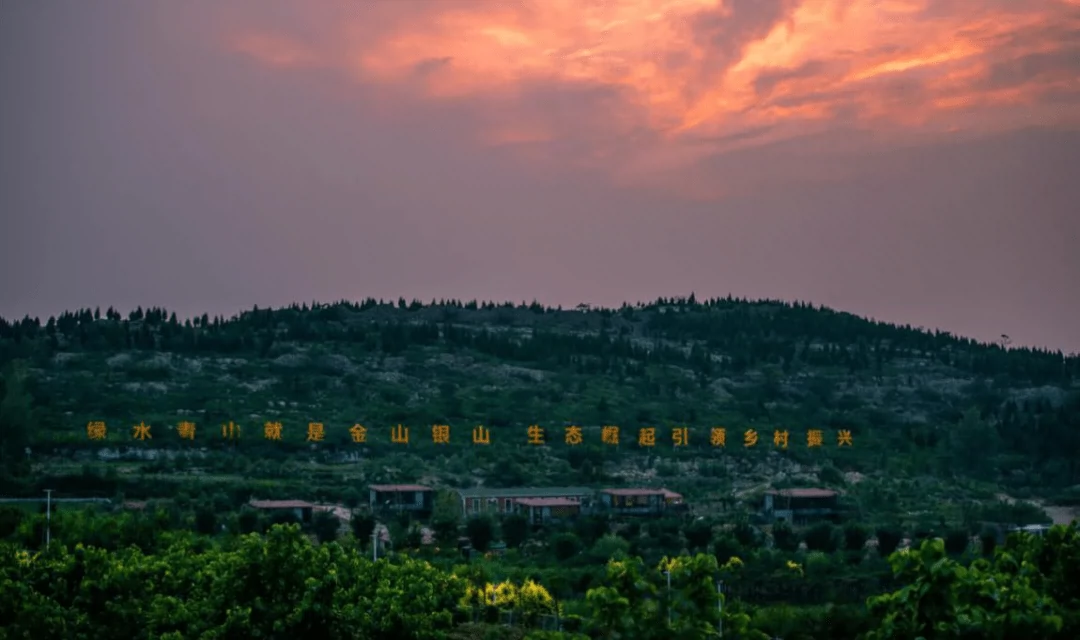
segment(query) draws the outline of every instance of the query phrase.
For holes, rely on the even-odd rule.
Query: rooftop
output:
[[[369,488],[378,492],[405,492],[432,491],[431,487],[415,484],[390,484],[386,485],[369,485]]]
[[[682,494],[669,490],[665,489],[661,489],[666,499],[682,500],[683,498]]]
[[[586,496],[594,494],[596,490],[583,487],[551,487],[513,488],[498,488],[476,487],[474,488],[460,490],[460,495],[464,498],[549,498],[575,496]]]
[[[642,488],[617,488],[615,489],[605,489],[601,492],[603,493],[615,496],[642,496],[657,495],[666,496],[668,492],[664,489]]]
[[[838,492],[832,490],[817,488],[791,488],[793,489],[770,490],[765,494],[778,495],[785,497],[800,498],[825,498],[837,496]]]
[[[557,497],[553,498],[519,498],[514,501],[518,504],[531,507],[559,507],[580,506],[580,502],[576,500],[566,498]]]
[[[305,501],[297,500],[252,500],[248,503],[254,508],[259,509],[284,509],[307,508],[314,508],[314,504]]]

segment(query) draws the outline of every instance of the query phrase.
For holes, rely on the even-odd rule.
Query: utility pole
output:
[[[668,624],[670,628],[672,621],[672,613],[671,590],[671,574],[670,570],[666,570],[665,573],[667,580],[667,596],[668,604],[667,602],[668,614]]]
[[[376,521],[372,536],[373,538],[372,542],[373,558],[373,562],[377,562],[378,538],[378,524]]]
[[[717,583],[718,605],[718,612],[719,616],[718,621],[718,627],[719,637],[723,638],[723,624],[722,615],[723,595],[722,597],[723,584],[723,580],[718,580]]]
[[[51,494],[53,490],[49,489],[44,490],[47,494],[47,516],[46,539],[46,547],[48,548],[51,541]]]

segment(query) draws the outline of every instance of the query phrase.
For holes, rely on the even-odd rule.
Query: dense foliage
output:
[[[720,594],[720,583],[745,569],[738,557],[720,565],[711,553],[665,558],[654,568],[623,554],[609,561],[603,581],[578,601],[556,602],[547,588],[531,580],[490,583],[473,564],[440,569],[428,561],[400,554],[373,562],[350,541],[314,544],[294,525],[276,525],[267,532],[217,542],[198,536],[169,534],[152,554],[133,546],[111,551],[85,545],[55,545],[33,552],[13,543],[0,543],[0,638],[50,639],[171,638],[418,638],[519,637],[526,632],[537,638],[619,638],[627,640],[715,637],[721,627],[725,638],[765,640],[780,632],[785,638],[946,639],[973,638],[1074,639],[1080,631],[1080,530],[1057,526],[1044,537],[1016,534],[989,559],[978,559],[965,566],[946,555],[942,539],[926,540],[918,550],[896,552],[889,558],[904,585],[898,591],[869,599],[869,610],[860,613],[838,607],[796,609],[747,607]],[[789,562],[786,571],[794,577],[803,575],[803,566]]]

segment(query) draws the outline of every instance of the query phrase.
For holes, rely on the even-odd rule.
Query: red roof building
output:
[[[260,510],[281,513],[291,513],[299,522],[310,522],[315,505],[309,502],[298,500],[252,500],[248,503],[252,508]]]
[[[669,498],[672,502],[676,499],[681,500],[681,495],[664,489],[642,488],[618,488],[614,489],[605,489],[600,492],[600,499],[601,505],[620,515],[659,515],[665,510],[669,503]]]
[[[837,513],[837,502],[838,492],[832,490],[819,488],[791,488],[766,491],[763,500],[762,514],[771,520],[785,520],[794,524],[801,524],[820,518],[831,518]]]
[[[582,505],[580,501],[571,498],[559,497],[552,497],[548,498],[518,498],[513,500],[517,512],[525,515],[529,523],[535,525],[544,524],[554,521],[572,518],[580,514]]]
[[[582,504],[586,509],[596,493],[594,489],[583,487],[533,487],[499,488],[475,487],[458,491],[461,501],[463,515],[467,517],[481,513],[498,513],[503,514],[517,512],[516,500],[525,499],[558,498],[574,500]]]
[[[434,496],[434,489],[423,485],[415,484],[389,484],[385,485],[369,485],[369,504],[372,510],[387,509],[394,511],[407,511],[417,513],[429,513],[433,510]]]

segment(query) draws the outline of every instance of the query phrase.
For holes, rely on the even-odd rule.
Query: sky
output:
[[[304,302],[406,297],[607,305],[686,294],[800,300],[879,319],[990,340],[1080,353],[1080,0],[469,0],[231,0],[12,1],[0,3],[0,314],[9,319],[88,307],[164,306],[182,317]]]

